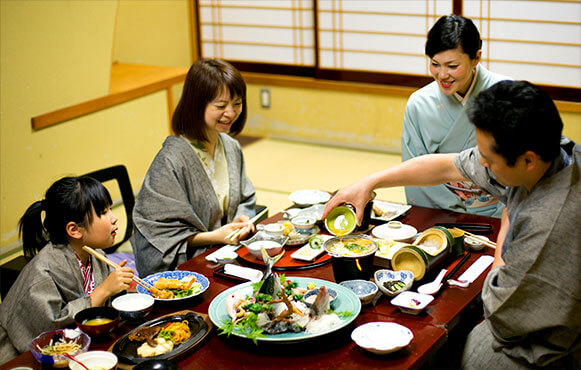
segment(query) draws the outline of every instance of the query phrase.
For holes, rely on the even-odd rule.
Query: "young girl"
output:
[[[239,134],[243,130],[246,120],[246,85],[239,71],[225,61],[214,59],[198,60],[190,69],[185,80],[182,96],[172,118],[172,128],[176,136],[169,136],[148,170],[133,211],[134,231],[133,247],[139,276],[146,276],[155,272],[175,269],[179,264],[204,251],[211,245],[237,243],[253,231],[253,225],[248,223],[250,217],[254,216],[256,196],[252,184],[246,175],[243,154],[239,142],[230,136]],[[239,236],[233,240],[225,238],[229,233],[243,227]]]
[[[21,272],[0,306],[0,364],[27,350],[33,338],[43,332],[66,327],[74,323],[74,315],[85,308],[105,305],[110,297],[128,288],[132,280],[133,272],[129,267],[124,267],[127,261],[119,263],[121,268],[110,272],[108,266],[83,250],[83,246],[99,249],[109,248],[115,242],[117,219],[110,209],[112,203],[110,195],[100,182],[90,177],[65,177],[54,183],[47,191],[44,200],[33,203],[20,220],[20,229],[25,257],[30,261]],[[41,218],[44,212],[44,223]]]

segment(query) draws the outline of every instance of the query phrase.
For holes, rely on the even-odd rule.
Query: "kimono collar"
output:
[[[454,93],[454,97],[463,105],[465,105],[473,90],[477,80],[478,74],[478,68],[474,68],[474,75],[470,86],[467,92],[463,98],[458,92]]]
[[[571,153],[568,153],[562,145],[560,149],[560,154],[555,159],[549,168],[546,172],[541,179],[541,181],[557,173],[563,169],[571,164],[573,160]]]

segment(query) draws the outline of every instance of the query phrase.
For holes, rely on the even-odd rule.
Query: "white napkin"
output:
[[[218,258],[238,249],[238,246],[230,245],[226,245],[210,254],[205,257],[205,259],[211,262],[217,263],[217,258]]]
[[[491,265],[494,260],[494,257],[489,255],[483,255],[476,260],[457,280],[463,281],[467,281],[471,283],[475,281],[479,276],[487,267]]]
[[[224,274],[230,275],[249,280],[252,282],[256,282],[261,280],[263,276],[263,272],[259,270],[254,269],[232,264],[225,264],[224,267]]]

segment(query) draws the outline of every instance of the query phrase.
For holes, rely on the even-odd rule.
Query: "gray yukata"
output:
[[[48,243],[23,269],[0,306],[0,364],[8,361],[19,354],[29,349],[30,342],[38,335],[45,331],[54,330],[74,325],[74,316],[82,310],[91,307],[90,297],[84,290],[83,279],[78,262],[73,249],[68,245],[55,245]],[[90,255],[95,286],[101,285],[107,277],[110,271],[107,265]]]
[[[506,265],[496,267],[490,271],[485,281],[482,294],[485,320],[474,328],[468,338],[464,351],[463,367],[473,369],[502,369],[548,367],[565,369],[581,367],[580,353],[581,347],[581,147],[563,137],[561,145],[561,153],[544,176],[530,192],[524,187],[508,188],[506,204],[510,225],[501,254]],[[461,152],[454,161],[464,176],[482,186],[491,183],[486,169],[478,164],[480,156],[476,148]]]
[[[216,194],[201,162],[188,141],[182,137],[172,136],[167,137],[161,149],[154,159],[147,173],[137,199],[133,213],[135,232],[132,241],[139,276],[144,277],[156,272],[172,270],[188,259],[205,251],[207,248],[188,248],[187,239],[200,232],[212,231],[244,214],[250,217],[254,216],[256,199],[254,187],[246,175],[242,150],[238,141],[225,134],[220,133],[228,168],[229,188],[229,201],[226,218],[222,220],[222,215]]]

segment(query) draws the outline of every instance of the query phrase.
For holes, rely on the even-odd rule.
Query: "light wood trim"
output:
[[[125,64],[115,64],[112,69],[112,79],[111,88],[115,93],[41,115],[32,118],[32,127],[36,130],[91,113],[161,90],[167,90],[168,114],[170,118],[174,108],[171,87],[184,81],[188,68],[174,67],[160,67]],[[408,97],[416,88],[387,85],[381,85],[323,80],[314,78],[242,72],[247,83],[322,90],[339,91],[357,93]],[[563,112],[581,113],[581,103],[564,101],[555,101],[557,108]],[[113,75],[118,80],[114,81]],[[136,76],[134,80],[131,76]]]
[[[307,77],[265,74],[246,72],[242,72],[243,77],[247,83],[257,84],[272,85],[286,87],[290,87],[336,91],[360,93],[387,95],[403,96],[407,97],[417,89],[415,88],[390,85],[382,85],[337,81],[323,80]]]
[[[577,113],[581,113],[581,103],[577,102],[564,101],[554,100],[556,106],[557,106],[558,110],[562,112]]]
[[[157,91],[167,89],[176,84],[183,82],[189,68],[181,67],[168,67],[150,66],[131,64],[120,64],[113,64],[111,71],[110,94],[104,96],[47,113],[32,117],[31,121],[33,129],[37,130],[65,121],[91,113],[144,96]]]
[[[301,11],[306,10],[313,10],[313,7],[303,7],[300,5],[297,7],[291,7],[269,6],[247,5],[223,4],[220,3],[216,4],[212,3],[210,4],[204,3],[206,4],[200,2],[200,7],[213,8],[221,8],[240,9],[244,9],[267,10],[279,10],[290,11],[297,10]]]

